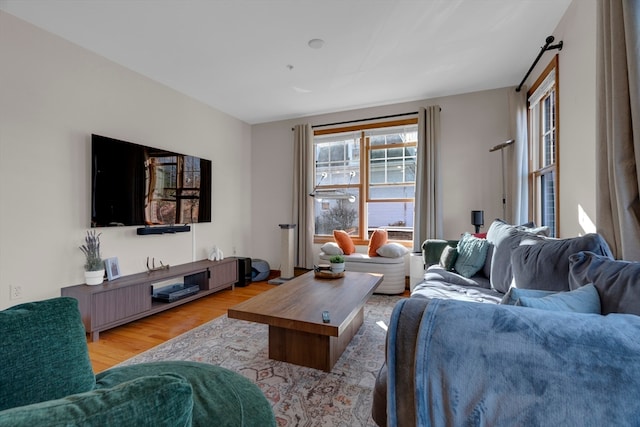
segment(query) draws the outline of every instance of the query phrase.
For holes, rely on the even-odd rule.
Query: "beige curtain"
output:
[[[640,1],[628,0],[599,0],[597,14],[597,117],[596,154],[597,184],[596,193],[597,215],[597,231],[604,236],[618,259],[640,261],[640,210],[638,166],[640,162],[640,39],[639,35],[640,21]]]
[[[418,138],[416,178],[414,233],[414,252],[420,252],[423,241],[429,238],[443,238],[442,199],[442,189],[440,177],[439,152],[440,136],[440,108],[437,104],[426,108],[419,108],[418,115]]]
[[[528,141],[527,118],[527,88],[523,87],[520,92],[516,92],[515,89],[509,91],[510,124],[511,138],[515,140],[511,149],[507,148],[508,152],[507,171],[507,181],[511,184],[507,190],[507,205],[510,205],[509,216],[505,220],[513,224],[522,224],[528,222],[528,158],[527,153]]]
[[[296,224],[296,255],[295,266],[312,270],[314,262],[313,246],[314,226],[313,198],[308,195],[314,187],[313,166],[314,157],[313,152],[313,132],[311,126],[307,124],[294,126],[294,157],[295,161],[293,183],[293,219]]]

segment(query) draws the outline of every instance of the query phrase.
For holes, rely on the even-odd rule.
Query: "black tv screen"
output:
[[[93,134],[92,139],[92,166],[91,227],[186,224],[211,221],[211,204],[212,162],[208,160]]]

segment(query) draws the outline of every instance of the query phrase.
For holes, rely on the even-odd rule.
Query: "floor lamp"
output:
[[[501,151],[502,171],[502,204],[503,212],[502,219],[506,221],[506,185],[505,168],[505,164],[504,149],[509,146],[513,144],[516,140],[512,139],[493,147],[488,151],[492,152],[500,150]]]
[[[295,224],[279,224],[281,231],[281,277],[267,281],[270,284],[274,284],[278,285],[294,278],[294,230],[296,226]]]

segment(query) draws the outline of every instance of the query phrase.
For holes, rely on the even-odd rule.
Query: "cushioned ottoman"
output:
[[[384,257],[371,257],[365,254],[359,253],[354,253],[349,255],[343,255],[345,259],[345,270],[354,272],[379,273],[384,275],[383,281],[376,290],[375,293],[390,294],[399,294],[405,291],[405,268],[406,256],[394,258]],[[321,251],[319,258],[323,261],[328,262],[331,256]]]
[[[260,259],[252,259],[251,263],[252,271],[252,281],[261,281],[265,280],[269,277],[270,271],[270,266],[267,261]]]

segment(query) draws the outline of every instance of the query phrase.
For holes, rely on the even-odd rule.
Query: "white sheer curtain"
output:
[[[599,0],[597,12],[597,112],[596,159],[597,181],[596,195],[597,211],[597,230],[607,240],[616,258],[640,262],[640,178],[638,174],[640,157],[640,1]]]
[[[418,136],[415,201],[414,236],[413,250],[417,252],[421,251],[421,245],[427,238],[443,238],[442,201],[442,186],[440,180],[439,150],[440,138],[440,108],[437,104],[426,108],[420,107],[418,113]]]
[[[314,159],[313,150],[313,131],[309,124],[294,126],[294,156],[295,160],[293,182],[293,213],[292,217],[296,224],[296,256],[295,265],[302,268],[311,269],[314,263],[313,245],[314,223],[313,198],[308,195],[314,187],[313,166]]]
[[[515,89],[509,91],[509,103],[511,135],[514,140],[513,149],[509,150],[508,160],[507,174],[510,185],[509,189],[511,204],[511,218],[504,219],[513,224],[522,224],[528,222],[528,158],[527,153],[528,141],[527,118],[527,100],[526,98],[527,88],[523,87],[520,92],[516,92]]]

